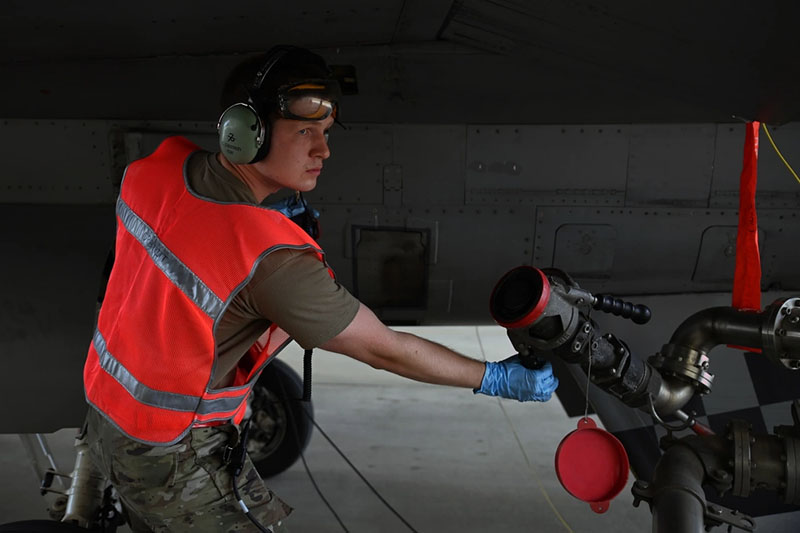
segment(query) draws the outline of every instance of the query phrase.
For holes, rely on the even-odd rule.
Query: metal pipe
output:
[[[705,531],[704,521],[706,501],[702,485],[704,470],[701,460],[688,446],[677,444],[668,448],[656,465],[652,485],[653,498],[651,504],[653,520],[653,533],[701,533]]]
[[[657,395],[654,400],[656,411],[662,415],[669,415],[682,408],[691,399],[695,392],[695,387],[689,383],[672,379],[664,378],[661,382]]]
[[[692,315],[679,325],[670,339],[669,344],[684,346],[705,354],[719,344],[731,344],[753,348],[762,348],[761,326],[763,319],[762,313],[751,311],[745,311],[737,310],[731,307],[715,307],[706,309]]]

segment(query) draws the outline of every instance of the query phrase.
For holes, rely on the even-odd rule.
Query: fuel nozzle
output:
[[[507,329],[507,335],[526,366],[541,365],[544,358],[554,354],[570,363],[580,362],[587,358],[595,333],[596,326],[589,316],[592,309],[628,318],[639,324],[647,322],[651,316],[650,309],[643,305],[636,305],[608,295],[595,296],[583,289],[566,273],[557,269],[539,269],[529,266],[520,266],[506,273],[497,283],[490,297],[490,311],[496,322]]]
[[[490,312],[497,323],[506,328],[510,340],[526,366],[541,365],[543,356],[572,341],[585,321],[585,314],[592,302],[592,296],[578,287],[567,275],[557,271],[545,271],[527,266],[521,266],[510,271],[499,280],[490,296]]]

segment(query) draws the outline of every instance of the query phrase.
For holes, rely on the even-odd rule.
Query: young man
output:
[[[241,497],[234,494],[230,463],[250,389],[268,360],[292,339],[307,349],[317,347],[347,355],[374,367],[429,383],[471,388],[477,392],[528,401],[547,401],[558,384],[549,365],[535,371],[524,368],[513,358],[500,363],[483,363],[416,336],[391,330],[332,277],[318,243],[281,213],[260,204],[279,190],[308,191],[314,188],[330,155],[327,139],[338,109],[339,90],[322,58],[306,50],[292,47],[278,47],[235,70],[227,84],[228,106],[219,121],[220,153],[206,153],[181,138],[167,139],[154,154],[131,164],[126,172],[117,206],[118,224],[116,258],[85,367],[84,380],[89,405],[87,432],[93,459],[116,488],[136,531],[230,531],[256,528],[255,522],[276,530],[291,509],[266,488],[247,457],[237,484]]]

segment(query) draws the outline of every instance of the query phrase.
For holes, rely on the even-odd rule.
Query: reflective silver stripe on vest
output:
[[[241,405],[245,397],[234,397],[230,398],[208,399],[201,400],[199,408],[197,410],[197,414],[204,415],[219,413],[228,413],[237,410]]]
[[[155,232],[137,215],[130,208],[120,197],[117,202],[117,213],[127,231],[139,241],[157,266],[171,282],[183,292],[202,310],[213,319],[217,319],[224,307],[224,302],[209,287],[160,241]]]
[[[93,342],[99,357],[100,366],[127,390],[138,402],[148,405],[173,411],[196,412],[202,414],[224,413],[234,411],[239,407],[246,396],[246,391],[239,397],[204,400],[199,397],[155,390],[139,382],[108,350],[105,340],[100,332],[96,329]]]

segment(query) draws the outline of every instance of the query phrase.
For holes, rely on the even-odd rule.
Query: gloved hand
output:
[[[473,392],[523,401],[548,401],[560,382],[552,373],[552,366],[550,362],[546,362],[542,367],[534,370],[524,367],[521,363],[518,355],[514,355],[500,362],[487,362],[484,376],[480,387]]]

